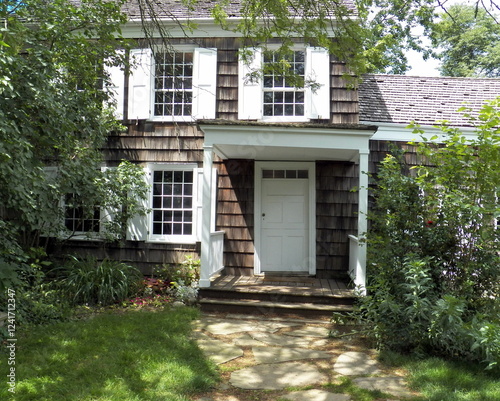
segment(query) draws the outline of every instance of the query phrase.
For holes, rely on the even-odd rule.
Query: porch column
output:
[[[212,187],[213,146],[208,146],[204,145],[203,148],[204,152],[203,161],[203,176],[202,211],[201,244],[201,263],[199,287],[204,288],[210,287],[210,281],[211,263],[212,259],[210,242],[211,220],[212,210],[211,212],[212,203],[211,199]]]
[[[356,271],[355,285],[361,289],[362,295],[366,295],[366,274],[367,252],[367,248],[365,240],[365,234],[368,228],[367,220],[368,206],[368,188],[369,182],[368,177],[369,165],[368,161],[369,157],[369,149],[359,151],[359,182],[358,203],[359,207],[358,214],[358,237],[359,241],[358,246],[358,257]]]

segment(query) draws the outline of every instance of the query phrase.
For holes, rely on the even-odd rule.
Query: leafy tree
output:
[[[500,77],[500,24],[484,9],[479,9],[470,5],[463,4],[451,6],[446,13],[441,14],[441,20],[434,25],[432,37],[433,44],[443,49],[439,56],[442,61],[440,69],[442,76],[489,77]]]
[[[96,0],[84,1],[77,6],[66,0],[46,1],[42,0],[8,1],[0,5],[0,151],[0,262],[6,275],[13,279],[7,272],[25,262],[31,249],[43,245],[40,241],[41,236],[63,232],[64,211],[60,203],[66,193],[75,193],[84,203],[93,205],[82,209],[90,212],[96,206],[107,207],[122,224],[133,213],[141,212],[136,198],[129,196],[134,192],[144,197],[142,181],[133,166],[124,164],[115,172],[101,172],[99,168],[102,157],[100,149],[110,131],[121,129],[112,113],[112,99],[106,67],[124,65],[124,52],[117,52],[117,48],[126,48],[126,42],[121,38],[120,27],[127,20],[120,9],[121,1],[112,2]],[[108,234],[120,237],[122,233],[118,227],[109,224]],[[55,173],[47,170],[48,166],[57,168]]]

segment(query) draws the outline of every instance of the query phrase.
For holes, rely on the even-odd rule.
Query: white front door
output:
[[[292,170],[276,170],[291,174],[288,178],[263,177],[261,187],[261,237],[260,272],[302,272],[306,273],[310,271],[309,238],[309,178],[295,178]]]

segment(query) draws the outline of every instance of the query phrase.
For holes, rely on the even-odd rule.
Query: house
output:
[[[428,78],[387,75],[366,75],[357,89],[350,89],[345,65],[331,57],[327,51],[297,40],[289,62],[297,73],[316,82],[319,89],[295,88],[275,74],[264,75],[260,80],[249,79],[248,73],[274,60],[272,54],[264,53],[257,47],[248,49],[253,54],[251,63],[242,63],[237,52],[245,46],[234,33],[222,30],[213,23],[202,3],[193,12],[176,5],[176,21],[167,20],[173,52],[141,47],[130,50],[130,57],[136,62],[127,74],[117,68],[111,71],[117,103],[116,115],[127,128],[125,132],[111,134],[104,151],[107,164],[112,167],[124,158],[141,165],[151,189],[147,207],[152,210],[147,216],[135,218],[128,227],[126,243],[119,247],[106,247],[107,256],[139,265],[146,271],[156,264],[181,262],[187,253],[201,256],[201,287],[209,287],[211,276],[222,269],[229,274],[242,275],[272,274],[313,276],[323,278],[351,276],[358,285],[365,285],[366,247],[361,240],[367,228],[368,194],[368,171],[372,171],[387,152],[389,142],[405,147],[414,136],[406,127],[412,119],[430,130],[438,120],[447,120],[458,127],[468,124],[456,111],[465,100],[476,109],[487,99],[500,95],[500,79]],[[139,39],[139,10],[128,7],[130,22],[123,30],[124,36]],[[198,22],[198,27],[188,38],[176,22],[188,19]],[[73,241],[69,247],[95,249],[92,242]],[[236,19],[238,2],[231,3]]]

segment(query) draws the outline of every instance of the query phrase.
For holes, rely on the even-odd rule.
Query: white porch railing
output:
[[[348,272],[356,287],[360,289],[362,295],[366,295],[366,253],[365,249],[362,250],[359,248],[367,246],[364,244],[360,243],[359,238],[353,235],[349,235],[349,270]]]
[[[200,287],[205,287],[205,288],[210,286],[210,278],[224,268],[223,261],[223,257],[224,231],[210,232],[210,237],[208,266],[202,266],[200,274]]]

